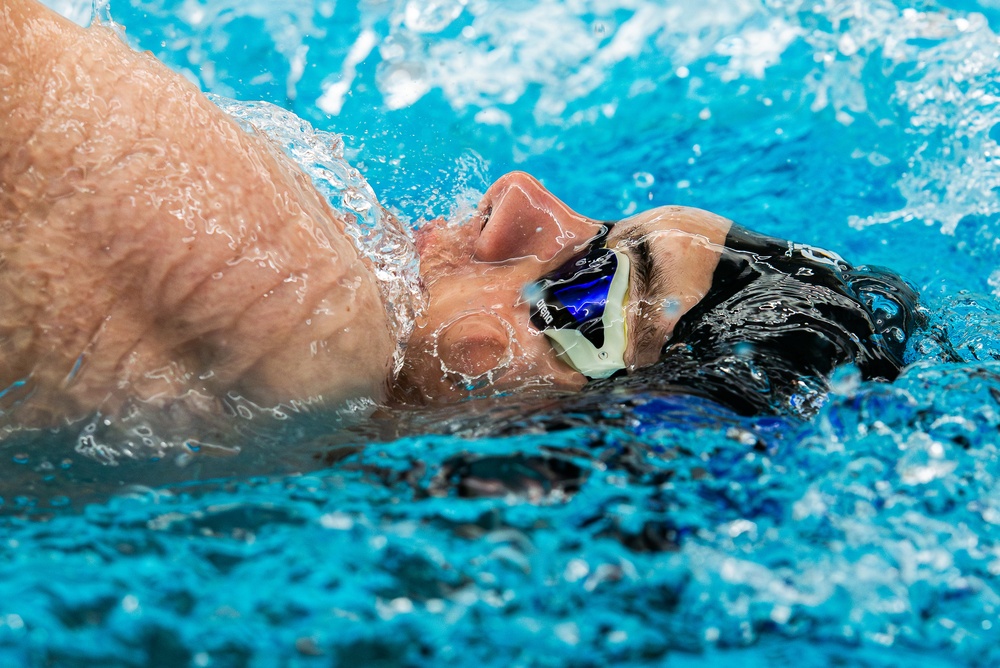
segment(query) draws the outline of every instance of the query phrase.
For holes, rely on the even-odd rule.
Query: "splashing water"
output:
[[[342,431],[297,416],[278,440],[246,437],[237,456],[191,445],[180,458],[129,458],[112,469],[73,451],[57,438],[0,445],[4,535],[0,545],[0,665],[603,665],[991,666],[1000,662],[1000,329],[998,105],[1000,11],[995,3],[819,0],[653,0],[300,2],[282,4],[117,0],[112,8],[128,38],[218,95],[277,103],[320,129],[267,106],[218,102],[268,135],[309,173],[334,208],[356,215],[361,253],[406,253],[394,231],[380,241],[375,192],[411,226],[438,215],[463,216],[490,179],[515,166],[533,172],[578,211],[603,218],[669,202],[710,208],[767,233],[835,249],[853,262],[893,266],[919,286],[932,323],[910,346],[911,367],[892,385],[864,383],[850,367],[837,372],[810,417],[741,418],[703,399],[672,395],[640,375],[571,395],[502,396],[439,410],[384,414]],[[73,16],[89,17],[83,0],[61,3]]]
[[[367,181],[344,159],[342,139],[339,135],[317,131],[292,113],[268,103],[239,102],[213,95],[209,98],[238,122],[248,132],[261,133],[296,162],[312,180],[313,184],[345,221],[345,229],[361,255],[372,263],[392,330],[398,343],[395,365],[397,373],[402,363],[402,347],[408,339],[416,317],[423,307],[423,295],[419,282],[419,263],[411,231],[381,205]]]

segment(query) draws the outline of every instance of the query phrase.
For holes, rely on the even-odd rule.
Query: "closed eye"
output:
[[[653,258],[652,247],[648,237],[644,235],[625,245],[632,260],[632,275],[633,287],[630,292],[636,306],[631,311],[629,322],[630,331],[629,335],[630,343],[626,363],[632,365],[642,358],[649,347],[654,345],[659,346],[656,340],[659,334],[658,327],[659,321],[658,314],[651,313],[651,306],[660,302],[656,296],[664,277],[663,268]]]
[[[648,238],[643,238],[632,246],[633,252],[633,265],[635,269],[633,278],[635,282],[635,294],[637,301],[643,302],[649,299],[652,284],[654,280],[655,269],[650,244]]]

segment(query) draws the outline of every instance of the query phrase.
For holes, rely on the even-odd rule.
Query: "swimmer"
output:
[[[836,253],[751,232],[722,217],[700,209],[672,206],[657,208],[611,224],[578,215],[526,173],[507,174],[490,187],[479,206],[479,216],[463,226],[436,225],[423,229],[418,239],[431,308],[412,338],[406,366],[395,387],[410,401],[452,400],[480,393],[485,381],[492,392],[542,385],[578,390],[587,383],[657,365],[676,390],[704,396],[746,415],[774,410],[773,398],[794,393],[803,378],[824,378],[842,364],[855,364],[865,379],[894,380],[902,369],[907,340],[921,322],[915,290],[892,271],[874,267],[853,267]],[[741,386],[746,371],[753,377]]]
[[[834,254],[750,233],[707,210],[662,207],[610,225],[577,214],[526,173],[507,174],[488,189],[473,219],[457,226],[436,220],[419,231],[416,242],[428,304],[408,341],[396,340],[370,261],[359,256],[341,220],[297,167],[263,138],[245,133],[191,84],[146,53],[134,52],[106,27],[81,28],[31,0],[5,0],[0,11],[0,373],[0,410],[21,424],[57,424],[98,412],[111,417],[139,403],[211,412],[220,397],[237,394],[261,405],[320,400],[330,407],[351,399],[432,403],[528,388],[576,390],[593,380],[634,372],[673,355],[717,359],[765,348],[800,362],[801,374],[827,373],[837,364],[855,363],[867,377],[893,379],[902,365],[902,348],[913,324],[909,287],[889,273],[853,268]],[[393,362],[404,351],[401,369]]]

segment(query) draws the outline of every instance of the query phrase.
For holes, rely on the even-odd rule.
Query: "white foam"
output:
[[[409,337],[416,315],[423,307],[423,294],[419,285],[419,262],[410,230],[382,206],[365,178],[344,159],[341,135],[316,130],[308,123],[290,112],[265,102],[238,102],[211,94],[210,99],[238,122],[245,130],[263,135],[299,165],[334,210],[341,213],[345,228],[360,253],[372,262],[392,328],[400,345],[396,358],[397,371],[402,362],[402,346]]]

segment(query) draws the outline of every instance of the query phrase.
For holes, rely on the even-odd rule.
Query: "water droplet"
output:
[[[411,0],[406,6],[404,14],[404,22],[407,28],[419,33],[437,33],[442,31],[454,21],[462,12],[465,4],[464,0]]]
[[[639,171],[632,175],[634,184],[640,188],[649,188],[654,184],[655,178],[649,172]]]

